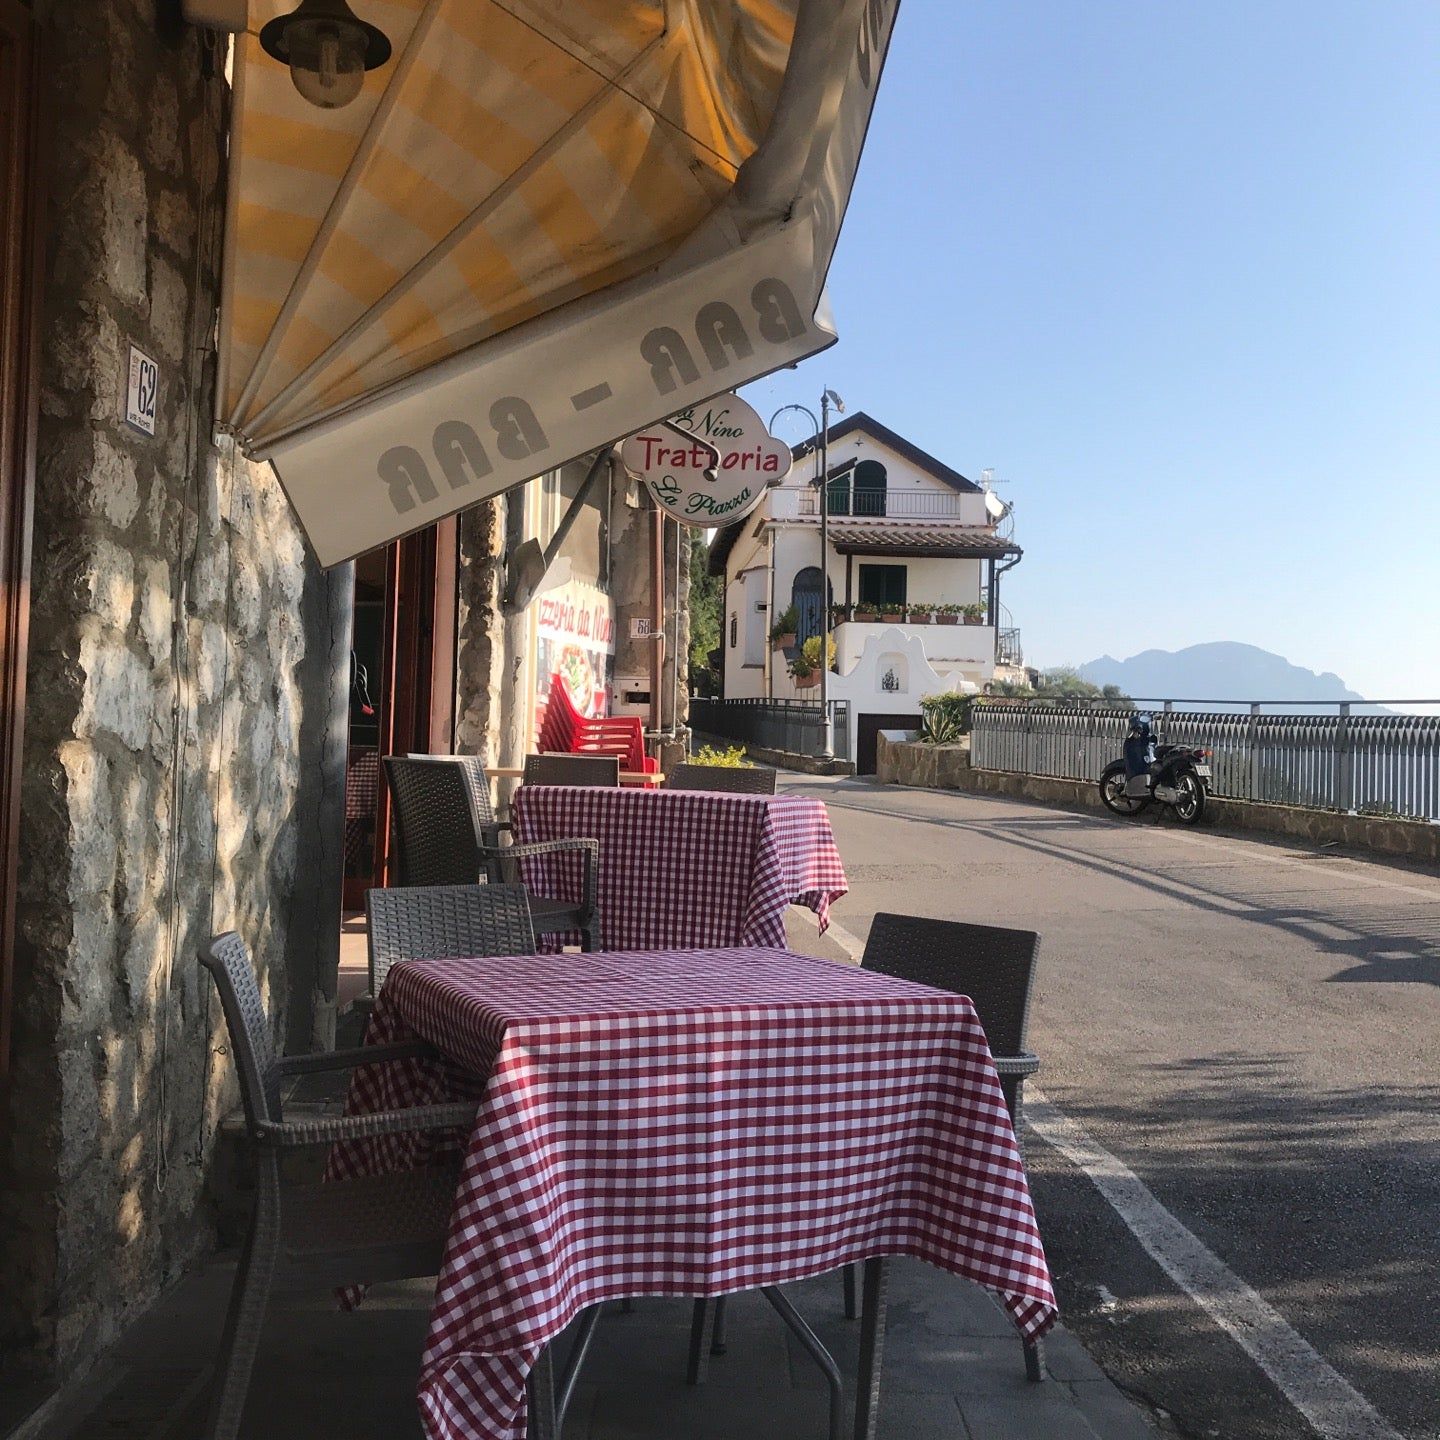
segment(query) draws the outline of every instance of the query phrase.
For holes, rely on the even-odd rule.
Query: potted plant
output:
[[[862,602],[854,607],[853,617],[857,623],[876,623],[879,619],[879,611],[874,605]]]
[[[907,607],[907,621],[912,624],[927,625],[932,622],[932,617],[935,607],[928,603],[918,602]]]
[[[770,631],[772,648],[776,650],[785,650],[795,646],[799,619],[797,607],[792,604],[780,614]]]
[[[950,603],[945,603],[935,607],[934,621],[938,624],[947,625],[957,625],[960,621],[960,606]]]
[[[820,684],[820,637],[816,635],[807,639],[788,666],[798,688],[808,688]],[[836,655],[836,645],[834,639],[828,637],[827,654],[828,663],[833,667]]]
[[[882,623],[891,624],[900,624],[904,622],[905,612],[903,605],[882,605],[879,617]]]
[[[986,607],[984,603],[976,602],[962,606],[964,621],[967,625],[980,625],[984,623],[986,615]]]

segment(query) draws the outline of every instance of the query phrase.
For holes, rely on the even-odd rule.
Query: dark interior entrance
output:
[[[877,735],[881,729],[918,730],[923,719],[919,713],[906,714],[860,714],[858,720],[856,762],[857,774],[874,774],[876,770]]]
[[[388,798],[382,776],[381,758],[388,755],[432,750],[431,713],[436,665],[446,658],[436,654],[437,531],[434,527],[356,559],[350,676],[349,737],[345,801],[345,864],[343,905],[346,910],[362,909],[365,890],[384,883],[389,847]]]
[[[37,135],[35,29],[29,8],[15,0],[0,0],[0,1085],[8,1072],[14,908],[28,621],[30,539],[35,453],[37,347],[41,205],[36,158]]]

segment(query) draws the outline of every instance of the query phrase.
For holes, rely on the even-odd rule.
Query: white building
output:
[[[1001,664],[1019,664],[1018,632],[1009,626],[999,602],[999,576],[1019,561],[1022,551],[1002,530],[1004,509],[983,488],[861,412],[831,427],[828,446],[826,570],[837,661],[828,686],[830,698],[849,701],[850,721],[847,749],[862,773],[872,768],[875,730],[917,723],[923,695],[985,685]],[[743,521],[719,531],[710,550],[710,570],[725,579],[721,663],[725,699],[818,699],[818,687],[796,683],[789,667],[799,645],[819,631],[821,596],[820,493],[813,440],[796,447],[793,472]],[[772,646],[771,629],[793,604],[798,616],[795,645],[785,650]]]

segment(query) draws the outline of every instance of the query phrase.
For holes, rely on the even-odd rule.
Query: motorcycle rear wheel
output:
[[[1130,797],[1125,794],[1126,776],[1123,762],[1115,762],[1103,772],[1099,782],[1101,799],[1106,808],[1117,815],[1132,816],[1140,813],[1150,804],[1149,798]]]
[[[1206,801],[1206,794],[1204,785],[1199,776],[1191,772],[1186,772],[1177,777],[1175,788],[1177,793],[1174,807],[1177,818],[1186,825],[1196,825],[1203,817]]]

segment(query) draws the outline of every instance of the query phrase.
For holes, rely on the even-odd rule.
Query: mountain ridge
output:
[[[1244,642],[1216,641],[1189,646],[1175,651],[1147,649],[1120,661],[1107,653],[1076,668],[1082,678],[1096,685],[1118,685],[1126,694],[1143,700],[1166,699],[1212,701],[1231,705],[1258,701],[1279,702],[1364,702],[1365,697],[1349,688],[1334,672],[1315,672],[1289,662],[1285,657]]]

